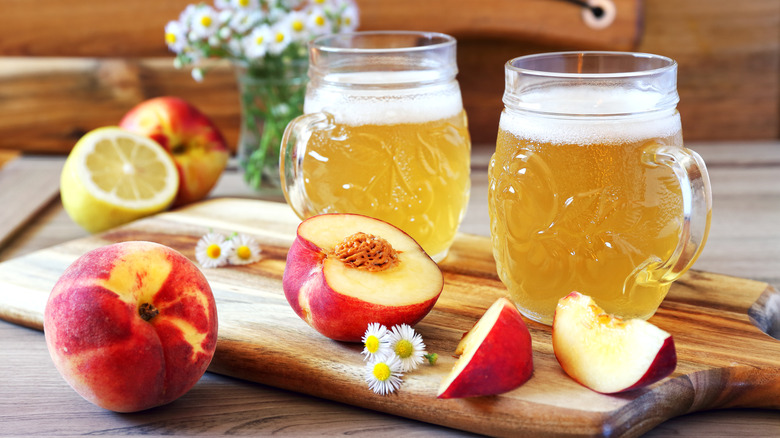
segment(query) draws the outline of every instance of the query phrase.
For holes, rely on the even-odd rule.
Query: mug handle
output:
[[[710,227],[712,208],[712,198],[711,187],[707,169],[703,160],[699,154],[687,148],[671,147],[661,147],[654,150],[650,161],[652,165],[663,165],[671,168],[680,184],[683,203],[683,219],[679,242],[670,258],[657,268],[656,274],[661,282],[671,282],[677,279],[691,267],[700,254],[707,239]]]
[[[307,145],[312,134],[319,130],[331,130],[335,125],[333,116],[326,112],[318,112],[299,116],[292,120],[286,127],[280,144],[280,172],[281,186],[287,203],[300,218],[305,218],[318,213],[306,194],[303,170],[303,162],[306,155]]]

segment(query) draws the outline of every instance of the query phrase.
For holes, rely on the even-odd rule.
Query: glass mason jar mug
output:
[[[361,32],[320,37],[310,44],[309,82],[304,103],[304,115],[292,121],[287,127],[282,141],[281,166],[282,189],[289,204],[301,219],[323,213],[358,213],[382,219],[402,229],[415,239],[434,260],[439,261],[446,256],[466,209],[470,191],[470,138],[456,75],[456,41],[447,34],[393,31],[389,32]]]
[[[705,164],[699,155],[683,146],[676,85],[677,63],[671,59],[650,54],[606,52],[569,52],[532,55],[513,59],[505,65],[506,83],[496,149],[489,166],[489,208],[493,249],[499,275],[519,309],[529,318],[550,325],[559,299],[573,291],[589,295],[608,312],[627,318],[648,318],[654,314],[674,281],[690,268],[702,250],[709,228],[711,213],[711,189]]]

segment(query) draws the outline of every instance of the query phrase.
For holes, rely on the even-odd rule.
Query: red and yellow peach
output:
[[[137,411],[169,403],[189,391],[205,372],[214,354],[217,338],[217,310],[211,288],[200,270],[184,256],[168,247],[150,242],[124,242],[101,247],[84,254],[68,267],[54,286],[45,308],[44,319],[45,339],[55,366],[67,382],[87,400],[106,409],[119,412]]]

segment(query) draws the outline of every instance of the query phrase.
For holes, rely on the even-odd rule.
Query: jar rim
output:
[[[607,79],[631,78],[661,74],[677,69],[677,63],[674,59],[661,55],[639,52],[601,51],[566,51],[562,52],[551,52],[526,55],[514,58],[506,62],[505,67],[507,71],[529,76],[560,78]],[[580,72],[560,71],[564,69],[547,69],[524,67],[516,64],[533,64],[556,59],[560,60],[572,58],[583,60],[587,58],[640,59],[644,61],[656,62],[660,65],[649,68],[639,68],[621,71],[589,72]]]
[[[506,107],[543,114],[552,114],[578,116],[637,114],[675,108],[680,99],[676,89],[677,63],[673,59],[659,55],[635,52],[593,51],[572,51],[543,53],[517,57],[507,62],[505,68],[505,89],[503,99]]]
[[[456,39],[449,35],[438,32],[416,31],[360,31],[354,32],[324,35],[316,38],[309,42],[310,49],[315,49],[322,52],[333,53],[363,53],[390,54],[399,52],[422,51],[435,50],[456,45]],[[389,47],[356,47],[347,45],[347,42],[357,39],[367,39],[381,37],[393,37],[418,37],[416,41],[424,44],[408,44]]]

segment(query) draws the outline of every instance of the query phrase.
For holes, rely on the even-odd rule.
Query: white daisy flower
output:
[[[261,5],[260,4],[260,0],[230,0],[231,6],[239,10],[259,9]]]
[[[268,48],[269,53],[274,54],[279,54],[287,48],[291,42],[290,29],[284,22],[279,22],[271,28],[272,35]]]
[[[214,0],[214,6],[216,9],[223,10],[230,9],[233,0]]]
[[[165,40],[167,45],[170,50],[176,53],[180,53],[187,46],[186,30],[179,21],[169,21],[165,27]]]
[[[195,4],[188,4],[182,11],[179,16],[179,21],[182,23],[189,23],[196,12],[197,12],[198,8]]]
[[[192,31],[197,38],[206,39],[215,34],[220,26],[220,19],[219,15],[215,9],[208,5],[202,4],[192,16]]]
[[[310,30],[311,34],[317,36],[327,34],[331,29],[332,24],[323,9],[319,7],[313,7],[309,9],[307,16],[307,28]]]
[[[229,22],[231,18],[234,14],[236,12],[229,10],[222,10],[216,9],[219,24],[222,25]]]
[[[307,31],[307,23],[308,21],[306,15],[301,11],[291,11],[286,20],[285,21],[290,38],[295,41],[305,41],[311,36]]]
[[[370,323],[362,339],[364,347],[362,354],[365,355],[364,360],[369,361],[381,357],[387,356],[392,354],[392,352],[387,334],[388,332],[386,327],[378,323]]]
[[[221,39],[220,39],[219,35],[216,34],[211,36],[208,39],[208,43],[211,47],[216,48],[220,47],[222,43]]]
[[[229,21],[229,27],[239,34],[244,34],[249,31],[258,23],[263,19],[263,14],[261,10],[251,10],[253,11],[238,10],[233,13]]]
[[[222,266],[227,263],[226,239],[222,234],[211,232],[202,237],[198,242],[196,246],[195,253],[197,261],[205,268],[214,268]]]
[[[395,355],[397,355],[402,365],[402,371],[407,372],[416,369],[419,364],[423,363],[426,352],[424,343],[421,335],[415,332],[413,328],[406,324],[401,324],[392,327],[391,331],[388,334],[391,349]]]
[[[267,53],[273,38],[273,34],[270,27],[267,25],[263,25],[253,30],[243,41],[244,47],[246,55],[250,60],[263,58]]]
[[[287,10],[280,8],[272,8],[268,10],[267,9],[265,17],[267,23],[272,24],[276,24],[285,19],[287,15]]]
[[[243,234],[238,234],[229,240],[229,249],[228,260],[231,264],[238,265],[242,265],[256,262],[260,257],[261,249],[258,242],[253,237]]]
[[[204,72],[202,68],[196,67],[192,69],[191,74],[192,78],[197,82],[202,82],[204,79]]]
[[[244,44],[242,38],[231,38],[226,44],[227,49],[233,56],[237,58],[242,56],[244,52]]]
[[[399,388],[402,382],[401,362],[397,356],[392,355],[387,357],[381,357],[374,361],[369,362],[365,369],[365,379],[368,384],[370,389],[376,393],[382,395],[386,395],[393,392]]]
[[[217,36],[222,40],[225,42],[229,42],[231,38],[233,31],[229,26],[224,26],[226,27],[221,27],[218,31]]]
[[[347,1],[341,16],[340,24],[341,24],[340,32],[353,32],[358,28],[359,24],[359,11],[357,5],[352,1]]]

